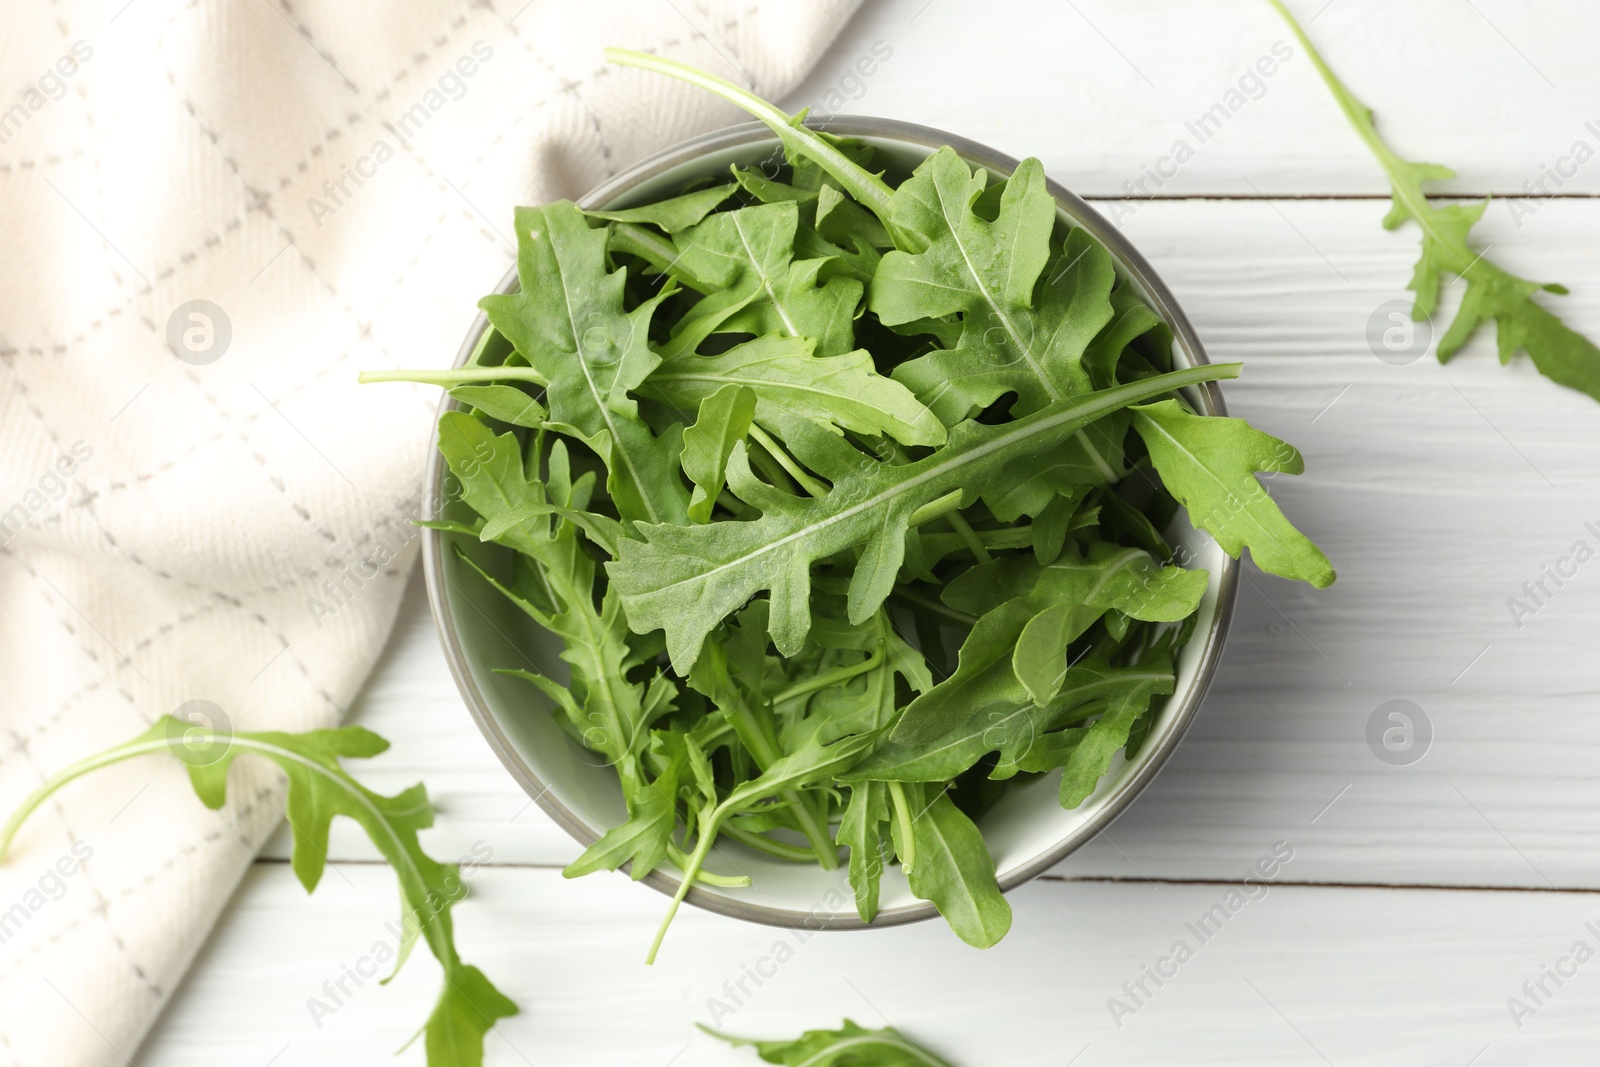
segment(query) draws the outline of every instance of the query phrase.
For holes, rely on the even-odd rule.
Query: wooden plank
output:
[[[941,128],[1017,155],[1041,157],[1051,174],[1081,193],[1123,196],[1149,169],[1168,173],[1138,195],[1387,193],[1380,169],[1342,117],[1298,44],[1268,78],[1252,68],[1280,42],[1293,42],[1286,26],[1263,0],[1151,0],[1133,5],[1109,0],[1013,3],[981,10],[947,0],[886,0],[865,5],[785,106],[893,117]],[[1402,156],[1446,162],[1462,174],[1451,191],[1521,193],[1550,167],[1571,172],[1546,191],[1600,193],[1600,161],[1572,157],[1577,141],[1600,154],[1600,73],[1588,51],[1600,30],[1600,10],[1589,4],[1533,5],[1507,0],[1422,0],[1399,5],[1378,0],[1291,0],[1333,68],[1372,107]],[[1224,108],[1203,130],[1197,126],[1202,115],[1219,104]],[[1194,155],[1179,165],[1174,148],[1183,141]]]
[[[1583,940],[1593,953],[1600,939],[1587,924],[1599,916],[1594,895],[1266,887],[1230,912],[1227,886],[1040,882],[1013,894],[1016,922],[1009,939],[986,953],[965,947],[935,922],[865,934],[824,933],[809,937],[688,910],[680,916],[654,969],[640,963],[665,899],[618,876],[570,884],[551,871],[488,869],[473,881],[473,896],[456,911],[461,951],[524,1008],[489,1037],[487,1064],[755,1064],[754,1056],[722,1047],[691,1027],[714,1019],[728,1033],[782,1036],[849,1017],[871,1027],[891,1022],[965,1067],[987,1064],[1472,1064],[1588,1063],[1600,986],[1590,961],[1516,1025],[1506,1002]],[[321,985],[336,982],[390,936],[383,926],[396,912],[391,874],[377,867],[349,866],[308,901],[284,864],[258,864],[146,1045],[139,1062],[170,1067],[273,1063],[275,1067],[380,1062],[423,1021],[437,991],[438,969],[420,950],[390,987],[347,981],[336,1010],[313,1021],[309,998],[333,1004]],[[1159,987],[1143,976],[1182,940],[1193,954]],[[766,974],[760,986],[724,989],[757,968]],[[421,1064],[415,1045],[395,1062]],[[1135,1010],[1112,1017],[1111,997]],[[1144,978],[1147,996],[1121,988]],[[1251,861],[1269,853],[1273,842],[1260,841]],[[1218,905],[1223,917],[1197,926]],[[1281,871],[1292,877],[1299,852]]]
[[[1415,241],[1377,228],[1378,205],[1361,202],[1183,202],[1146,204],[1122,223],[1175,289],[1217,360],[1243,359],[1247,374],[1226,388],[1232,410],[1303,448],[1310,472],[1272,480],[1273,492],[1341,567],[1340,582],[1321,594],[1254,573],[1244,590],[1224,664],[1202,714],[1167,770],[1117,825],[1061,868],[1075,875],[1229,878],[1265,839],[1292,836],[1302,847],[1295,878],[1314,881],[1600,887],[1600,851],[1593,817],[1600,795],[1593,773],[1600,727],[1591,710],[1600,672],[1587,650],[1600,617],[1600,565],[1583,569],[1518,630],[1505,603],[1581,538],[1600,545],[1585,523],[1600,521],[1600,404],[1545,382],[1525,364],[1500,368],[1487,335],[1443,369],[1429,357],[1398,367],[1374,357],[1365,336],[1373,309],[1401,295]],[[352,717],[393,740],[395,748],[360,771],[366,781],[389,792],[424,779],[442,810],[431,846],[451,857],[485,841],[501,862],[566,863],[577,851],[500,769],[460,705],[417,590],[411,591],[393,642]],[[1575,326],[1600,335],[1600,281],[1588,250],[1600,243],[1600,203],[1556,203],[1520,236],[1493,222],[1486,236],[1514,267],[1572,283],[1577,291],[1557,304]],[[1388,766],[1367,748],[1365,726],[1380,704],[1401,697],[1422,706],[1437,731],[1432,751],[1415,766]],[[372,856],[354,831],[336,825],[334,857]],[[286,856],[288,839],[280,834],[268,854]]]

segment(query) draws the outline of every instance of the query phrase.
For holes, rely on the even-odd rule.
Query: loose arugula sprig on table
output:
[[[368,373],[363,380],[417,380],[445,386],[461,407],[440,417],[439,446],[467,508],[439,522],[468,568],[565,644],[570,683],[509,669],[545,694],[566,731],[616,769],[628,813],[565,872],[677,870],[680,885],[649,957],[694,882],[738,883],[703,869],[711,848],[728,839],[782,860],[838,867],[843,848],[860,918],[874,919],[884,864],[898,860],[915,895],[933,902],[963,940],[985,947],[1004,937],[1012,919],[975,818],[1008,782],[1059,771],[1062,805],[1081,805],[1123,750],[1136,750],[1174,681],[1174,659],[1192,632],[1207,575],[1178,566],[1164,532],[1179,504],[1235,558],[1247,547],[1263,569],[1323,587],[1335,579],[1329,560],[1285,518],[1254,475],[1303,469],[1295,449],[1234,419],[1198,415],[1178,391],[1238,374],[1237,364],[1172,370],[1172,336],[1089,233],[1061,222],[1037,159],[998,180],[943,148],[895,183],[875,171],[870,148],[814,130],[735,86],[663,58],[613,50],[610,59],[693,81],[764,120],[782,140],[788,163],[777,174],[734,166],[730,181],[627,210],[583,211],[568,201],[516,210],[519,291],[482,300],[492,331],[468,365],[452,371]]]
[[[1330,69],[1282,0],[1268,0],[1289,24],[1352,126],[1382,165],[1392,185],[1393,203],[1382,225],[1393,230],[1408,220],[1417,222],[1422,234],[1422,251],[1408,288],[1414,291],[1413,319],[1426,320],[1437,308],[1442,283],[1447,273],[1467,282],[1459,311],[1438,345],[1438,360],[1446,363],[1485,321],[1496,323],[1498,355],[1504,365],[1520,351],[1526,351],[1539,372],[1554,381],[1600,400],[1600,347],[1572,329],[1533,298],[1540,291],[1564,296],[1569,291],[1560,284],[1535,282],[1508,273],[1472,247],[1469,234],[1490,203],[1435,205],[1427,198],[1424,183],[1455,178],[1455,171],[1439,164],[1408,161],[1398,156],[1378,134],[1372,111],[1356,98]]]
[[[796,1039],[763,1040],[727,1036],[701,1026],[703,1031],[734,1046],[752,1048],[764,1062],[792,1067],[952,1067],[948,1062],[917,1046],[892,1027],[871,1031],[847,1019],[838,1030],[809,1030]]]
[[[29,795],[0,830],[0,859],[5,855],[26,818],[58,790],[86,774],[132,758],[167,751],[185,764],[194,791],[209,809],[220,809],[225,802],[228,770],[241,754],[268,758],[288,775],[286,818],[295,835],[290,866],[308,893],[315,890],[326,866],[330,824],[339,814],[356,820],[396,873],[404,906],[401,940],[395,948],[395,967],[385,983],[401,968],[420,936],[443,968],[444,985],[433,1011],[421,1030],[429,1067],[482,1067],[484,1037],[498,1020],[518,1013],[518,1007],[501,993],[478,968],[461,961],[454,944],[452,907],[467,894],[454,864],[441,864],[423,853],[416,835],[433,824],[433,809],[422,784],[389,798],[366,789],[341,767],[340,759],[373,757],[388,749],[388,741],[358,726],[296,733],[228,733],[202,728],[171,716],[163,716],[141,735],[62,770]]]

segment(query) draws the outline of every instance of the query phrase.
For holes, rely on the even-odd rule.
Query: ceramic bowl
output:
[[[453,550],[454,542],[490,567],[504,566],[509,549],[430,529],[424,532],[424,562],[430,602],[448,659],[468,709],[499,758],[527,793],[583,847],[626,818],[614,770],[569,738],[551,717],[549,699],[524,681],[493,673],[494,667],[525,667],[565,680],[560,643],[470,573]],[[1170,757],[1197,711],[1220,657],[1236,595],[1239,564],[1180,520],[1168,535],[1211,575],[1194,636],[1178,657],[1175,692],[1156,710],[1156,722],[1135,759],[1118,758],[1093,795],[1073,811],[1059,807],[1056,773],[1014,787],[978,821],[997,866],[999,884],[1009,890],[1043,873],[1099,833],[1147,786]],[[712,854],[707,867],[720,874],[748,874],[753,882],[747,889],[696,887],[686,897],[691,905],[749,921],[812,928],[861,928],[843,865],[836,871],[782,862],[727,840]],[[725,177],[729,166],[781,159],[776,137],[761,123],[748,123],[687,140],[618,174],[582,199],[582,207],[625,208],[675,194],[697,181]],[[1208,362],[1202,346],[1169,289],[1121,233],[1081,199],[1053,182],[1049,186],[1063,219],[1088,231],[1110,250],[1120,271],[1167,322],[1174,337],[1173,363],[1178,369]],[[857,117],[828,119],[826,130],[870,143],[891,173],[907,173],[939,146],[950,145],[969,162],[999,176],[1011,173],[1017,162],[986,147],[938,130],[891,120]],[[897,866],[884,873],[877,927],[936,917],[934,906],[913,896]],[[1205,414],[1224,414],[1222,397],[1213,382],[1187,391],[1189,402]],[[495,338],[480,313],[461,347],[458,366]],[[677,871],[662,867],[643,882],[670,896],[680,883]],[[435,452],[427,476],[435,500],[442,500],[447,467]],[[463,517],[447,500],[433,517]],[[518,283],[513,269],[496,291],[513,292]]]

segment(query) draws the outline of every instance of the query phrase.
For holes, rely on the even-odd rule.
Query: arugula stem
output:
[[[612,251],[629,253],[647,261],[659,272],[665,274],[670,270],[678,257],[677,249],[669,239],[644,227],[632,223],[612,222],[609,228],[608,244]]]
[[[814,498],[822,498],[828,491],[828,487],[811,476],[776,442],[757,424],[750,423],[748,434],[761,445],[808,494]]]
[[[951,514],[959,508],[963,493],[962,490],[954,490],[915,510],[908,520],[911,526],[916,526],[931,520]]]
[[[813,850],[790,844],[769,837],[764,834],[740,828],[730,823],[721,832],[755,850],[785,861],[801,863],[808,863],[818,859]]]
[[[1321,76],[1331,89],[1338,104],[1358,133],[1387,169],[1394,169],[1389,164],[1404,165],[1403,161],[1377,136],[1372,124],[1372,112],[1353,95],[1327,65],[1297,20],[1281,0],[1267,0],[1285,20]]]
[[[683,875],[680,880],[680,884],[659,927],[645,960],[646,965],[653,965],[666,933],[682,902],[686,897],[714,843],[722,810],[720,805],[707,816],[702,817],[700,834],[694,849],[683,866]]]
[[[968,627],[976,625],[977,617],[950,607],[938,600],[913,591],[907,585],[897,585],[890,596],[905,601],[928,612],[940,615],[956,624]]]
[[[1498,273],[1498,269],[1473,252],[1456,234],[1438,226],[1434,215],[1436,210],[1422,191],[1420,182],[1400,181],[1395,179],[1414,165],[1402,158],[1378,135],[1372,111],[1355,96],[1328,66],[1299,23],[1281,0],[1267,0],[1283,17],[1304,49],[1350,123],[1383,167],[1390,181],[1393,198],[1401,204],[1438,248],[1450,252],[1449,261],[1440,265],[1455,275],[1472,280],[1480,267]]]
[[[992,562],[992,557],[976,533],[959,512],[955,511],[945,516],[945,520],[966,545],[980,564],[986,564]]]
[[[888,784],[888,790],[900,835],[903,851],[900,856],[902,871],[909,875],[915,867],[916,854],[913,827],[913,820],[902,782],[890,780]]]
[[[798,496],[804,491],[795,483],[786,470],[765,448],[747,449],[747,454],[754,468],[774,485]]]
[[[14,838],[27,818],[52,795],[71,781],[97,770],[137,756],[170,750],[170,741],[163,739],[131,742],[102,752],[69,766],[48,779],[27,796],[0,830],[0,861],[4,860]]]
[[[734,496],[730,491],[723,489],[719,494],[717,503],[738,518],[747,518],[754,514],[754,510]]]
[[[944,520],[962,541],[968,551],[978,558],[979,563],[987,563],[995,557],[990,557],[989,552],[958,509],[953,511]],[[911,460],[899,443],[890,442],[890,462],[896,466],[903,466]],[[913,512],[911,526],[920,526],[926,519],[918,520],[917,516],[921,512]],[[942,498],[933,504],[942,504]],[[960,504],[959,497],[956,504]]]
[[[744,875],[724,876],[703,869],[697,872],[695,880],[700,883],[723,888],[748,888],[751,884],[750,878]],[[675,864],[681,867],[687,866],[688,855],[675,845],[669,845],[667,850],[669,859]],[[813,856],[808,852],[803,852],[805,859],[810,860]]]
[[[772,701],[775,705],[822,689],[841,684],[855,677],[875,669],[885,659],[881,643],[865,660],[818,675],[784,689],[774,696]]]
[[[919,251],[926,246],[920,236],[897,225],[891,218],[889,207],[894,190],[881,178],[867,171],[849,159],[822,134],[793,122],[791,116],[742,87],[675,60],[632,50],[607,48],[603,54],[609,62],[651,71],[694,84],[727,100],[769,126],[789,150],[809,157],[836,179],[849,194],[879,217],[899,247]]]
[[[362,384],[386,382],[411,382],[441,386],[447,388],[465,384],[481,382],[522,381],[541,386],[549,384],[533,368],[512,366],[476,367],[469,366],[442,370],[410,369],[360,372],[358,382]]]
[[[797,790],[787,790],[779,795],[789,804],[799,829],[810,844],[816,860],[824,869],[831,870],[838,867],[838,849],[828,833],[824,818],[819,817],[814,805]],[[729,712],[729,720],[736,720],[745,729],[736,731],[749,750],[760,771],[765,772],[779,757],[776,741],[770,731],[770,720],[763,721],[747,701],[740,698]]]

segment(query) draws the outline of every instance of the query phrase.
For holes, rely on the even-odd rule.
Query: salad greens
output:
[[[0,831],[0,857],[4,856],[25,819],[61,787],[92,771],[143,755],[168,752],[184,763],[196,794],[209,809],[219,809],[224,805],[228,770],[240,754],[260,756],[276,764],[288,777],[286,817],[295,835],[290,866],[308,893],[317,887],[326,865],[330,823],[339,814],[356,820],[398,875],[403,907],[401,940],[395,949],[394,977],[420,937],[443,968],[444,987],[422,1031],[428,1063],[437,1067],[481,1067],[484,1037],[498,1019],[517,1014],[518,1007],[501,993],[477,967],[462,962],[454,946],[451,908],[467,895],[456,866],[435,861],[422,852],[416,835],[433,824],[433,809],[421,784],[389,798],[364,788],[340,766],[340,759],[372,757],[388,749],[388,741],[358,726],[296,733],[232,733],[204,729],[171,716],[163,716],[141,735],[63,770],[31,793]]]
[[[838,1030],[808,1030],[798,1038],[790,1040],[756,1040],[725,1035],[701,1026],[703,1031],[736,1047],[750,1047],[764,1062],[793,1067],[951,1067],[948,1063],[914,1044],[892,1027],[876,1030],[868,1030],[847,1019]]]
[[[587,212],[567,201],[516,210],[518,291],[482,300],[492,331],[465,368],[378,373],[363,380],[417,380],[447,387],[459,408],[441,415],[438,443],[460,497],[437,523],[469,571],[564,643],[568,680],[507,668],[546,696],[566,733],[615,769],[628,813],[565,871],[569,877],[626,867],[634,880],[670,868],[678,888],[649,957],[693,884],[743,884],[704,869],[709,853],[726,839],[784,861],[846,868],[862,921],[877,915],[884,866],[898,860],[914,895],[932,902],[964,941],[988,947],[1006,935],[1012,917],[976,819],[1012,783],[1059,772],[1062,805],[1083,804],[1123,752],[1134,755],[1175,682],[1175,658],[1194,628],[1208,575],[1178,565],[1165,533],[1180,505],[1235,558],[1248,548],[1263,569],[1323,587],[1335,579],[1329,560],[1283,516],[1254,474],[1302,470],[1296,450],[1238,420],[1200,416],[1180,390],[1238,375],[1237,364],[1173,369],[1171,335],[1091,235],[1062,221],[1037,159],[1005,178],[974,169],[945,147],[907,174],[888,170],[868,146],[816,131],[735,86],[661,57],[612,50],[611,59],[694,81],[762,118],[782,141],[788,162],[774,171],[733,166],[730,180],[637,207]]]
[[[1560,284],[1536,282],[1510,274],[1471,247],[1470,232],[1490,203],[1435,205],[1428,199],[1423,183],[1454,178],[1456,172],[1443,165],[1402,160],[1379,136],[1372,111],[1356,98],[1331,70],[1281,0],[1268,0],[1289,24],[1351,124],[1384,168],[1392,187],[1393,203],[1382,225],[1393,230],[1408,220],[1417,222],[1422,234],[1422,251],[1409,286],[1414,292],[1413,318],[1421,322],[1437,309],[1441,285],[1446,274],[1462,278],[1467,286],[1459,310],[1437,347],[1440,362],[1447,362],[1485,321],[1496,323],[1499,360],[1507,364],[1518,351],[1526,351],[1539,372],[1554,381],[1600,400],[1600,347],[1572,329],[1533,298],[1540,291],[1563,295],[1569,291]]]

